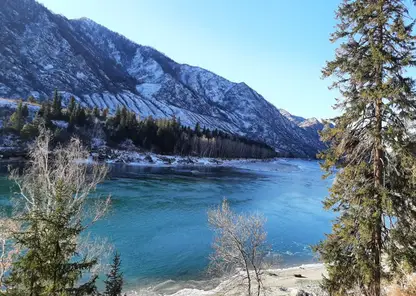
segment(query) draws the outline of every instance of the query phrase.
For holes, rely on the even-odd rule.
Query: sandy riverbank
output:
[[[310,293],[304,295],[311,295],[322,296],[324,295],[320,289],[319,284],[322,279],[322,275],[326,274],[325,267],[321,264],[302,265],[302,266],[284,269],[272,269],[265,271],[264,280],[264,286],[267,290],[267,295],[274,296],[296,295],[301,290]],[[131,296],[139,295],[142,296],[159,296],[163,295],[180,296],[235,296],[246,295],[246,286],[241,284],[241,277],[237,275],[219,282],[215,285],[215,281],[200,282],[196,281],[189,281],[180,283],[173,281],[168,281],[147,289],[130,292],[126,295]],[[294,275],[300,275],[303,277],[297,277]]]

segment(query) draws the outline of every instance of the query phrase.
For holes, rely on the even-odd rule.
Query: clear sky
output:
[[[38,0],[54,12],[62,14],[69,18],[87,17],[119,33],[140,44],[151,46],[178,62],[203,67],[234,82],[245,82],[279,108],[284,108],[293,114],[308,117],[328,118],[335,114],[332,108],[337,92],[326,89],[330,81],[321,80],[321,69],[326,61],[333,57],[335,46],[330,43],[328,39],[335,26],[334,12],[341,0],[260,0],[97,0]]]

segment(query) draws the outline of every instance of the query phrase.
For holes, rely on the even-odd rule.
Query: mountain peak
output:
[[[318,126],[323,126],[323,123],[316,118],[314,117],[310,118],[309,118],[300,123],[299,126],[305,128],[305,127]]]
[[[298,125],[305,121],[306,119],[304,117],[292,115],[291,113],[284,109],[278,109],[280,113],[284,116],[289,120],[295,124]]]
[[[100,25],[91,19],[86,17],[80,17],[82,18],[71,19],[71,21],[75,21],[80,22],[93,26],[102,26]]]

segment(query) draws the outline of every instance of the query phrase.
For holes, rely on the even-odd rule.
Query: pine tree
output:
[[[25,231],[15,234],[15,241],[27,249],[25,255],[20,257],[13,265],[12,272],[6,283],[10,288],[10,295],[31,295],[35,296],[52,295],[56,296],[83,295],[92,295],[96,290],[96,283],[97,276],[93,276],[89,281],[77,287],[76,286],[82,275],[96,265],[97,261],[84,258],[79,261],[68,261],[77,255],[77,245],[74,239],[80,235],[83,230],[82,224],[78,223],[71,227],[69,221],[77,214],[74,209],[71,211],[66,211],[65,198],[58,198],[64,194],[68,194],[67,189],[57,187],[57,202],[56,206],[57,210],[48,215],[40,211],[35,211],[22,217],[21,221],[29,226]]]
[[[79,111],[78,105],[74,97],[72,95],[71,97],[67,108],[67,112],[66,115],[68,119],[68,124],[67,131],[71,133],[73,132],[78,120]]]
[[[85,110],[80,104],[77,104],[76,111],[75,110],[76,117],[74,118],[76,118],[75,122],[80,125],[81,125],[85,124],[87,117]]]
[[[22,111],[22,116],[23,118],[27,118],[29,115],[29,110],[27,104],[25,104],[22,106],[22,110],[21,113]]]
[[[35,97],[31,95],[30,95],[27,100],[28,100],[28,102],[32,103],[36,103],[37,102]]]
[[[37,113],[37,116],[43,120],[41,120],[45,126],[49,127],[53,126],[52,125],[51,119],[52,121],[51,105],[49,101],[43,101],[39,110]]]
[[[93,113],[94,117],[99,118],[100,116],[100,112],[97,106],[95,106],[93,110]]]
[[[120,124],[122,115],[121,113],[121,109],[120,106],[117,106],[114,119],[115,120],[115,124],[117,125]]]
[[[195,134],[199,137],[202,135],[201,132],[201,128],[199,122],[197,122],[194,129]]]
[[[26,105],[23,106],[23,105],[22,101],[19,101],[16,110],[12,115],[9,120],[9,123],[10,125],[15,131],[20,132],[25,122],[25,119],[28,115],[28,110]]]
[[[52,116],[57,119],[61,117],[62,111],[62,100],[60,95],[57,90],[55,90],[52,105]]]
[[[180,117],[176,118],[177,117],[173,117],[173,119],[176,124],[177,129],[180,129],[182,126]]]
[[[126,107],[124,105],[122,109],[121,108],[120,117],[120,124],[119,128],[122,129],[126,128],[128,123],[128,111]]]
[[[117,252],[114,256],[110,271],[107,275],[107,279],[105,280],[105,284],[106,286],[104,295],[107,296],[121,296],[123,285],[123,275],[120,269],[121,267],[121,263],[120,254]]]
[[[37,135],[38,137],[38,125],[34,120],[32,123],[28,123],[23,126],[21,131],[20,134],[23,139],[27,140],[35,138]]]
[[[316,248],[327,265],[328,277],[323,282],[330,295],[346,295],[350,289],[358,288],[364,296],[379,296],[381,279],[393,277],[400,266],[406,266],[414,272],[416,264],[416,198],[414,146],[407,128],[408,122],[415,119],[416,110],[414,80],[403,75],[407,68],[415,65],[413,23],[408,23],[409,15],[403,0],[346,0],[339,6],[337,17],[340,23],[332,37],[332,41],[342,41],[334,60],[328,63],[323,72],[324,77],[335,77],[334,87],[340,91],[342,97],[335,106],[344,112],[333,120],[334,128],[326,128],[322,138],[332,146],[322,156],[325,160],[323,167],[328,175],[336,171],[336,179],[324,204],[326,209],[331,209],[338,214],[331,233]],[[384,256],[390,268],[388,273],[382,266]]]
[[[75,113],[76,107],[76,101],[74,97],[72,96],[71,95],[70,100],[67,108],[68,114],[70,117],[72,113],[73,114],[74,111]]]

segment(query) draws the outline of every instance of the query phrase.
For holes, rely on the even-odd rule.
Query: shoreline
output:
[[[271,158],[218,158],[205,156],[177,155],[168,155],[160,154],[148,151],[143,151],[132,149],[118,149],[110,148],[106,146],[90,150],[90,157],[84,161],[87,162],[99,162],[111,164],[115,164],[119,163],[134,166],[155,166],[159,167],[182,166],[231,166],[234,164],[249,163],[272,162],[272,161],[289,159],[310,161],[311,160],[317,160],[312,158],[290,158],[282,156],[278,156]],[[26,151],[18,147],[0,147],[0,162],[19,161],[24,162],[27,156]]]
[[[235,275],[228,277],[197,281],[196,280],[178,281],[169,280],[147,287],[139,287],[127,292],[126,296],[212,296],[227,295],[232,296],[245,295],[246,286],[241,284],[241,278],[238,272]],[[312,294],[304,294],[321,296],[322,292],[319,286],[321,280],[326,273],[326,269],[321,262],[316,264],[305,264],[298,266],[286,268],[274,268],[265,270],[263,280],[264,287],[267,289],[267,295],[272,296],[296,295],[301,290]]]
[[[91,152],[90,161],[102,161],[109,164],[118,163],[134,166],[148,166],[163,167],[186,166],[231,166],[234,164],[247,163],[270,162],[277,160],[278,158],[256,159],[258,158],[236,158],[228,159],[208,157],[172,155],[165,155],[148,152],[142,152],[122,150],[113,149],[107,154],[102,154],[95,152]]]

